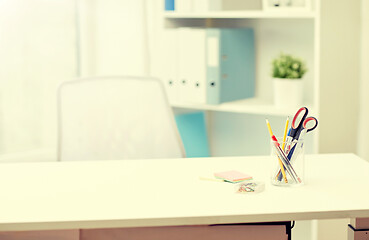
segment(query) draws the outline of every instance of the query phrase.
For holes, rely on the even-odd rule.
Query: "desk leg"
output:
[[[350,223],[348,227],[348,240],[369,240],[369,218],[357,218],[355,219],[351,219]]]

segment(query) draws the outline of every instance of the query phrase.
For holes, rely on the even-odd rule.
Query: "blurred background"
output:
[[[308,70],[302,79],[301,105],[308,106],[311,113],[319,119],[319,128],[307,137],[307,153],[321,153],[352,152],[369,161],[369,128],[366,122],[369,116],[369,98],[366,92],[369,86],[369,3],[364,0],[328,0],[294,1],[287,1],[225,0],[221,1],[105,0],[0,0],[0,147],[1,161],[56,161],[57,135],[57,89],[62,82],[82,77],[109,76],[152,76],[160,79],[167,90],[169,101],[175,114],[178,126],[188,157],[263,155],[269,154],[269,140],[264,118],[269,118],[276,135],[282,136],[285,117],[294,115],[298,108],[294,106],[278,106],[274,97],[275,93],[272,71],[272,62],[281,52],[301,58]],[[230,29],[248,29],[252,32],[241,43],[233,40],[229,42],[237,53],[237,46],[247,45],[251,52],[242,64],[238,61],[231,65],[237,70],[246,69],[247,86],[245,91],[252,91],[243,98],[213,102],[206,97],[179,87],[185,76],[191,84],[206,86],[208,69],[212,51],[223,51],[221,43],[217,48],[210,48],[210,29]],[[302,223],[299,239],[340,239],[345,233],[323,232],[323,228],[335,221],[320,221],[320,223]],[[231,78],[232,74],[222,72],[221,78]],[[334,223],[343,225],[347,222],[338,221]],[[207,87],[199,94],[206,94]]]
[[[61,82],[81,77],[104,76],[152,76],[162,80],[166,87],[169,81],[181,78],[176,61],[179,49],[192,48],[186,45],[180,46],[178,40],[186,29],[213,28],[248,28],[254,31],[254,56],[251,60],[255,66],[255,76],[250,87],[254,89],[254,96],[243,101],[234,101],[220,106],[173,97],[182,93],[168,91],[173,110],[178,114],[203,110],[208,138],[209,155],[219,156],[268,154],[270,148],[266,147],[268,139],[264,119],[268,117],[277,134],[281,136],[286,116],[292,117],[298,107],[280,108],[273,105],[272,60],[282,52],[299,57],[306,63],[308,71],[304,76],[303,105],[310,107],[311,114],[321,117],[318,130],[307,137],[310,142],[308,152],[353,152],[369,160],[366,137],[368,130],[364,120],[368,113],[368,102],[365,92],[368,76],[366,65],[369,56],[367,42],[367,7],[365,1],[354,1],[338,3],[327,1],[317,4],[313,0],[311,12],[301,12],[274,13],[255,16],[236,16],[229,3],[233,2],[235,10],[240,1],[229,0],[227,9],[217,15],[202,14],[193,6],[186,6],[176,11],[165,11],[164,0],[143,1],[111,0],[69,0],[59,1],[37,0],[28,1],[16,0],[11,1],[1,0],[0,5],[1,43],[0,48],[2,68],[0,72],[2,83],[0,95],[1,110],[0,121],[0,153],[4,154],[41,149],[56,149],[57,138],[56,91]],[[193,54],[194,60],[199,58],[203,46],[198,46]],[[335,118],[324,117],[334,113]],[[322,15],[330,9],[333,13]],[[320,9],[322,17],[316,14]],[[235,69],[243,69],[242,64]],[[203,130],[200,125],[197,130]]]

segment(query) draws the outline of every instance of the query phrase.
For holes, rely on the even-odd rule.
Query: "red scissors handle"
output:
[[[305,120],[308,114],[308,109],[305,107],[301,107],[296,113],[292,121],[290,134],[288,135],[290,136],[294,139],[296,139],[299,137],[299,133],[300,133],[303,127],[304,120]]]

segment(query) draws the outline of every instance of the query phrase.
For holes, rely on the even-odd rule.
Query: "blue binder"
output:
[[[208,142],[206,126],[205,122],[204,113],[202,112],[195,112],[197,113],[180,114],[175,117],[177,125],[186,153],[186,157],[209,157],[209,146]]]
[[[165,11],[174,11],[175,9],[175,0],[165,0]]]
[[[207,104],[217,104],[229,101],[233,101],[241,99],[254,97],[255,93],[255,58],[254,33],[252,29],[238,28],[229,29],[231,28],[216,28],[212,29],[208,29],[206,35],[207,47],[206,51],[207,73]]]

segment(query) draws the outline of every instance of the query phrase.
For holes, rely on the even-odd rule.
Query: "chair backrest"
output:
[[[58,134],[59,138],[58,145],[58,157],[59,161],[82,160],[140,159],[155,158],[179,158],[185,156],[183,146],[174,119],[172,110],[169,105],[161,81],[151,78],[129,77],[105,77],[99,78],[78,79],[66,82],[61,85],[58,92]]]

